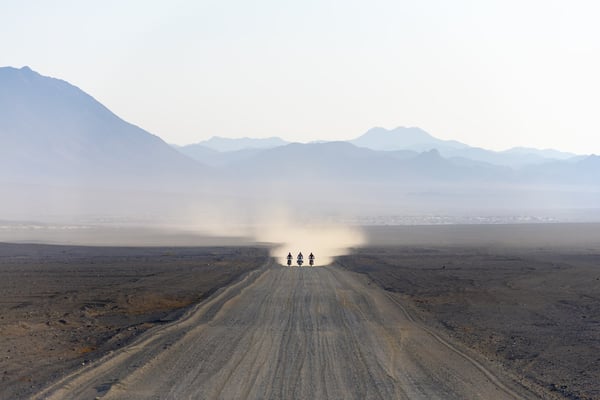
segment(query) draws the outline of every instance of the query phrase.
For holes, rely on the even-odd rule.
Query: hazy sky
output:
[[[289,140],[340,139],[354,138],[373,126],[419,126],[437,136],[497,150],[514,146],[552,147],[582,153],[600,152],[600,1],[499,0],[405,1],[301,0],[130,1],[0,0],[0,66],[28,66],[45,75],[60,77],[82,88],[123,118],[142,127],[172,143],[186,144],[216,136],[281,136]]]

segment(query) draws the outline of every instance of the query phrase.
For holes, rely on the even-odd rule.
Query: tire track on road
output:
[[[32,399],[60,400],[66,398],[80,398],[79,396],[68,397],[69,392],[81,392],[91,388],[93,392],[98,392],[89,386],[89,382],[93,382],[93,385],[102,384],[94,380],[96,376],[109,375],[124,364],[133,364],[129,360],[166,337],[170,333],[179,329],[190,327],[206,313],[213,311],[212,307],[224,304],[229,298],[239,295],[243,286],[252,285],[273,263],[272,259],[259,269],[251,272],[235,283],[227,287],[220,289],[211,297],[195,306],[175,322],[154,328],[145,333],[129,345],[119,350],[110,353],[98,360],[60,379],[38,393]],[[110,379],[104,379],[113,384],[117,383]]]
[[[99,395],[94,388],[108,381],[112,385],[105,394],[106,398],[127,399],[174,399],[191,398],[214,399],[374,399],[484,399],[535,398],[515,383],[514,389],[502,382],[481,363],[415,320],[403,305],[379,287],[368,286],[356,275],[336,267],[291,269],[268,264],[195,307],[182,319],[164,328],[151,331],[119,353],[98,362],[95,368],[85,369],[52,385],[36,398],[93,398]]]
[[[480,371],[496,386],[510,396],[517,400],[521,399],[522,397],[509,388],[503,383],[489,370],[479,362],[444,339],[430,329],[419,322],[409,313],[407,309],[388,292],[384,291],[385,295],[394,303],[395,303],[409,321],[417,326],[428,334],[441,344],[456,354],[460,356],[469,362]]]

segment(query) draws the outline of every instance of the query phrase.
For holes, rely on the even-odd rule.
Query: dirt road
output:
[[[270,265],[251,273],[243,280],[222,290],[192,310],[178,322],[151,330],[130,345],[80,369],[38,394],[36,398],[65,399],[99,398],[108,399],[391,399],[523,399],[537,398],[515,383],[497,378],[484,363],[466,354],[443,338],[425,329],[385,292],[358,275],[333,267],[311,268],[287,268]]]

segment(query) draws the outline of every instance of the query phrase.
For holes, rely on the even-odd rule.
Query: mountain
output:
[[[200,142],[194,145],[182,146],[183,149],[190,146],[200,145],[214,150],[223,152],[236,151],[246,149],[263,149],[277,147],[290,143],[278,137],[262,138],[250,138],[246,137],[242,138],[224,138],[215,136],[207,140]]]
[[[345,207],[349,214],[372,215],[418,212],[457,212],[469,214],[476,210],[536,210],[541,206],[554,209],[580,209],[597,207],[600,201],[600,156],[577,157],[548,150],[523,149],[495,152],[437,138],[418,128],[373,129],[351,142],[288,143],[281,139],[234,139],[214,138],[198,144],[174,148],[148,132],[123,120],[82,90],[62,80],[43,76],[26,67],[20,69],[0,67],[0,186],[3,190],[0,200],[0,219],[31,219],[66,215],[137,216],[153,222],[174,219],[185,222],[214,220],[216,226],[238,214],[245,218],[254,211],[282,204],[310,214],[314,211],[337,216]]]
[[[557,210],[581,210],[595,208],[600,200],[600,157],[591,156],[579,161],[558,161],[516,169],[464,158],[447,158],[435,149],[419,153],[408,151],[379,151],[355,146],[347,142],[295,143],[261,151],[252,157],[224,166],[222,178],[233,184],[236,193],[243,194],[249,203],[261,204],[279,201],[298,210],[310,210],[310,214],[335,213],[356,213],[369,216],[411,213],[445,213],[463,215],[529,215],[546,212],[551,215]]]
[[[592,155],[571,162],[567,161],[555,161],[540,165],[529,166],[522,169],[520,176],[530,182],[551,183],[557,183],[571,185],[589,185],[596,188],[600,188],[600,156]]]
[[[559,160],[579,161],[584,157],[573,154],[550,149],[541,150],[530,148],[518,147],[499,152],[476,147],[472,147],[457,141],[439,139],[417,127],[400,127],[390,130],[376,126],[357,138],[346,142],[361,148],[392,153],[398,158],[404,159],[413,157],[419,153],[435,149],[442,157],[453,160],[459,165],[473,164],[489,164],[517,169],[533,165],[539,165]],[[175,147],[181,152],[207,165],[218,167],[233,164],[252,157],[258,154],[263,150],[282,146],[289,143],[279,138],[259,139],[246,138],[232,139],[214,137],[209,140],[191,145]],[[328,143],[325,141],[313,141],[310,145]]]
[[[323,180],[344,178],[348,179],[352,178],[356,179],[371,176],[375,179],[379,178],[372,173],[378,165],[390,163],[388,167],[392,167],[393,159],[385,154],[380,155],[376,152],[368,149],[360,148],[345,142],[327,142],[325,143],[310,143],[306,144],[294,143],[283,146],[265,150],[251,158],[229,166],[228,170],[231,175],[256,180],[268,179],[277,180]]]
[[[576,159],[577,155],[550,149],[539,150],[532,148],[518,147],[503,151],[498,152],[475,147],[466,147],[466,148],[443,151],[444,156],[452,158],[453,157],[465,158],[497,165],[508,166],[517,169],[532,165],[539,165],[559,160],[571,160]]]
[[[414,127],[410,128],[400,127],[390,130],[383,128],[377,127],[371,129],[361,136],[349,142],[355,145],[375,150],[388,151],[414,151],[421,152],[436,149],[444,157],[448,158],[465,159],[494,165],[511,167],[516,169],[531,165],[536,165],[554,161],[571,159],[577,155],[550,149],[538,150],[538,149],[518,147],[500,152],[469,146],[463,143],[451,140],[441,140],[419,128]]]
[[[307,181],[340,183],[341,182],[384,182],[400,185],[408,183],[480,181],[492,178],[503,179],[509,171],[500,167],[480,164],[475,168],[444,158],[436,149],[421,153],[400,151],[396,152],[378,151],[360,147],[346,142],[306,143],[305,144],[295,143],[263,151],[254,156],[228,167],[229,175],[251,180],[283,180],[296,181],[303,184]]]
[[[203,159],[212,157],[216,155],[220,154],[220,152],[211,148],[198,144],[191,144],[193,145],[180,146],[174,145],[170,145],[178,151],[186,155],[191,158],[198,160],[202,160]]]
[[[375,150],[389,151],[398,150],[411,150],[419,152],[426,151],[433,149],[440,151],[448,149],[461,149],[469,146],[453,140],[444,140],[438,139],[421,129],[416,127],[400,127],[390,130],[380,127],[376,127],[371,129],[364,134],[349,142],[359,147],[363,147]]]
[[[552,149],[540,149],[524,147],[516,147],[509,149],[500,153],[507,154],[520,155],[535,156],[548,160],[548,159],[565,160],[577,157],[577,155],[573,153],[564,152]]]
[[[265,149],[259,148],[246,148],[238,150],[228,151],[218,151],[200,144],[193,144],[174,148],[180,152],[191,158],[211,167],[220,167],[235,163],[249,158],[263,151]]]
[[[26,67],[20,69],[5,67],[0,69],[0,179],[13,182],[94,184],[99,183],[110,185],[127,182],[146,183],[161,185],[160,180],[175,180],[185,176],[201,176],[204,170],[200,164],[181,154],[157,137],[140,128],[121,119],[85,92],[63,80],[43,76]]]
[[[451,158],[468,159],[474,161],[497,165],[500,166],[505,166],[517,169],[530,165],[542,164],[553,160],[549,158],[545,158],[533,153],[522,153],[498,152],[476,147],[467,147],[460,149],[453,149],[443,150],[442,153],[445,157]]]
[[[494,196],[502,196],[497,199],[480,200],[489,203],[505,197],[515,204],[529,190],[543,190],[548,192],[538,201],[549,202],[549,193],[585,188],[596,192],[600,186],[600,156],[589,156],[579,160],[551,160],[541,164],[525,166],[517,169],[468,158],[455,157],[449,158],[436,149],[419,153],[410,151],[378,151],[356,146],[347,142],[295,143],[261,151],[223,167],[224,178],[239,185],[252,183],[271,187],[275,184],[287,185],[284,190],[295,187],[304,188],[317,185],[331,189],[356,184],[377,185],[397,193],[413,190],[417,186],[440,195],[440,199],[452,192],[458,197],[470,193],[471,202],[487,189],[495,188]],[[572,200],[576,201],[577,195],[572,195]],[[511,198],[510,192],[518,197]],[[533,195],[527,201],[533,201]]]

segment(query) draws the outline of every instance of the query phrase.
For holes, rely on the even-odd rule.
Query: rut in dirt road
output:
[[[379,288],[366,284],[355,275],[335,267],[313,268],[288,268],[268,266],[223,291],[199,306],[179,322],[151,332],[130,346],[58,382],[40,394],[37,398],[170,399],[496,399],[537,398],[515,383],[503,383],[481,364],[422,328]]]

